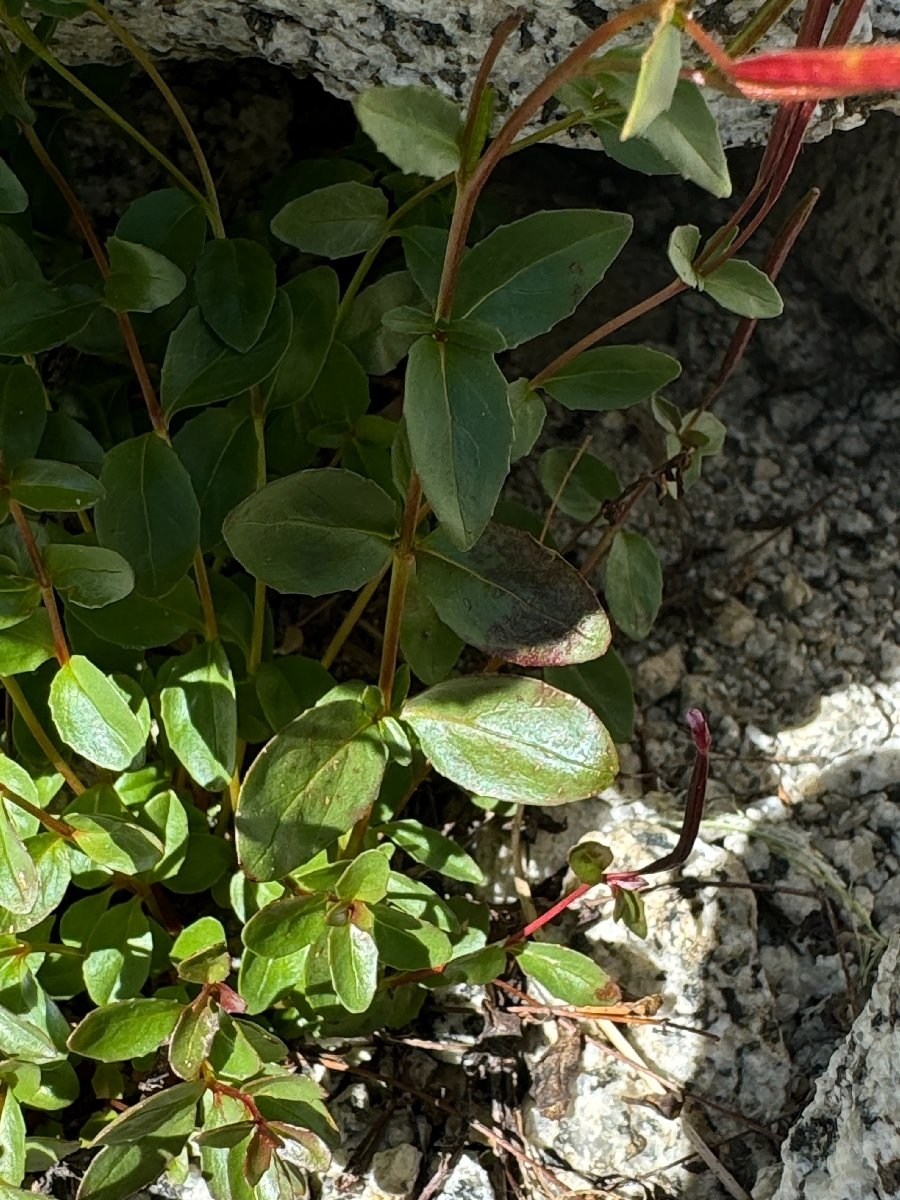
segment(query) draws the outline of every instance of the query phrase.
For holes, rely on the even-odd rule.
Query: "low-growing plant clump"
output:
[[[569,854],[578,886],[514,933],[498,933],[477,891],[485,876],[448,830],[468,812],[570,804],[607,788],[633,724],[630,682],[610,637],[647,635],[663,598],[660,562],[649,540],[626,527],[631,507],[650,488],[679,499],[726,436],[710,407],[758,321],[782,311],[774,279],[816,199],[809,195],[787,218],[762,270],[739,254],[784,189],[816,97],[896,84],[896,62],[876,49],[872,74],[842,53],[860,6],[845,0],[821,50],[827,3],[808,4],[796,52],[745,58],[785,6],[765,4],[723,52],[677,3],[640,3],[590,33],[497,128],[490,70],[524,13],[500,23],[466,109],[426,87],[384,87],[362,93],[355,108],[362,135],[342,155],[297,163],[272,183],[264,209],[229,233],[199,138],[149,57],[98,0],[3,0],[0,149],[0,681],[6,697],[0,777],[0,1193],[27,1196],[27,1179],[89,1146],[80,1200],[117,1200],[197,1160],[217,1200],[304,1196],[309,1176],[326,1170],[337,1135],[319,1086],[291,1063],[289,1045],[410,1024],[427,998],[455,983],[486,985],[513,970],[577,1009],[625,1012],[620,991],[593,959],[536,935],[585,891],[604,884],[619,919],[643,936],[643,876],[684,862],[699,827],[710,737],[703,714],[688,714],[696,761],[677,847],[652,864],[614,864],[608,848],[586,840]],[[754,190],[722,229],[683,225],[670,235],[672,283],[571,346],[530,378],[507,378],[505,355],[569,317],[626,247],[633,224],[627,212],[540,211],[473,236],[477,201],[504,157],[573,126],[591,127],[607,155],[643,173],[678,174],[718,198],[731,193],[726,159],[701,87],[783,100]],[[632,481],[579,446],[547,449],[537,464],[548,510],[534,513],[500,499],[512,464],[533,452],[549,399],[580,414],[646,405],[665,435],[666,458]],[[197,184],[133,127],[86,71],[69,71],[52,51],[57,23],[88,13],[106,24],[162,93],[196,157]],[[664,397],[680,364],[649,346],[603,343],[637,317],[693,287],[742,318],[719,377],[701,404],[686,413]],[[166,185],[134,200],[110,231],[97,229],[62,166],[60,126],[96,109],[160,163]],[[360,679],[353,638],[377,621],[380,662]],[[284,639],[281,594],[297,595],[302,644]],[[554,513],[579,525],[572,545],[552,549]],[[402,407],[386,397],[385,378],[403,382]],[[609,41],[630,29],[644,39],[628,49]],[[421,796],[433,772],[440,815]],[[591,584],[601,566],[603,605]]]

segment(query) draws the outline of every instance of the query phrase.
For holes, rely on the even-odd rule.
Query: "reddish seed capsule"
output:
[[[757,99],[792,101],[817,100],[878,92],[900,90],[900,45],[879,45],[874,46],[814,49],[806,48],[760,54],[735,62],[729,70],[729,77],[745,95]]]

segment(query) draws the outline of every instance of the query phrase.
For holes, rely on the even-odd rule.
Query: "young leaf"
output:
[[[18,178],[4,160],[0,158],[0,213],[9,214],[24,212],[28,205],[28,198],[27,193]]]
[[[379,849],[366,850],[353,860],[342,873],[335,886],[335,893],[339,899],[346,901],[359,901],[367,903],[374,903],[382,899],[386,893],[390,874],[389,860]]]
[[[128,901],[109,908],[98,919],[86,943],[86,954],[82,966],[85,985],[89,996],[100,1007],[114,1001],[136,997],[148,979],[153,940],[140,898],[134,897]]]
[[[580,882],[593,886],[603,882],[604,876],[613,860],[613,851],[595,836],[587,836],[570,849],[567,856],[570,868]]]
[[[148,193],[133,201],[119,222],[116,231],[117,238],[147,246],[173,262],[185,273],[190,273],[202,251],[206,235],[206,218],[197,201],[179,188],[167,188]]]
[[[763,272],[745,260],[731,259],[709,273],[701,276],[701,288],[724,308],[745,318],[760,319],[777,317],[783,312],[783,301],[775,286]]]
[[[245,926],[242,935],[245,946],[254,953],[268,959],[281,958],[292,955],[316,942],[326,931],[325,918],[326,900],[321,896],[299,896],[276,901],[266,906],[252,916]]]
[[[5,799],[0,795],[0,905],[15,914],[25,914],[31,911],[39,895],[40,880],[35,866],[10,817]]]
[[[547,495],[556,502],[560,511],[578,521],[590,521],[599,513],[603,501],[613,499],[620,493],[619,482],[614,472],[592,454],[582,454],[575,460],[579,450],[572,448],[551,448],[541,456],[538,468],[540,481]]]
[[[643,898],[638,890],[617,887],[614,889],[615,899],[613,914],[613,919],[622,923],[639,938],[646,939],[648,932],[647,920]]]
[[[424,590],[413,575],[409,580],[400,633],[400,645],[403,656],[415,675],[425,684],[432,685],[441,681],[448,675],[458,660],[464,646],[463,640],[446,625],[441,620]]]
[[[18,1197],[26,1197],[34,1193],[19,1190],[18,1185],[24,1182],[26,1163],[26,1127],[18,1099],[9,1084],[5,1083],[0,1086],[0,1171],[0,1195],[3,1200],[14,1200]]]
[[[604,346],[585,351],[545,381],[541,387],[567,408],[575,410],[602,411],[625,408],[646,400],[681,374],[681,366],[674,358],[646,347],[636,346]]]
[[[415,820],[404,819],[381,826],[380,831],[416,861],[447,877],[480,886],[486,881],[481,868],[456,842]]]
[[[333,268],[321,266],[297,275],[281,289],[290,302],[292,313],[292,333],[289,345],[275,372],[262,386],[269,410],[292,405],[306,396],[314,384],[325,361],[333,340],[339,301],[339,281]]]
[[[190,309],[169,338],[161,374],[160,399],[167,417],[188,408],[234,397],[262,381],[274,372],[290,344],[292,328],[292,311],[288,297],[278,292],[264,329],[250,350],[241,354],[219,339],[209,328],[197,308]]]
[[[381,189],[350,181],[331,185],[290,201],[272,218],[271,231],[278,239],[306,252],[333,259],[337,259],[361,253],[373,246],[387,228],[388,201]]]
[[[305,470],[271,483],[238,505],[226,519],[223,532],[233,554],[250,573],[278,591],[314,595],[359,588],[382,569],[388,561],[396,531],[396,504],[377,484],[343,469]]]
[[[518,962],[524,972],[538,982],[557,998],[565,1003],[580,1006],[594,1006],[611,1002],[603,996],[610,982],[608,976],[591,958],[567,947],[545,943],[528,942],[517,955]]]
[[[531,453],[543,428],[546,417],[546,405],[538,393],[530,389],[526,379],[520,379],[509,385],[509,402],[513,420],[514,433],[510,456],[513,463]]]
[[[0,631],[0,675],[14,675],[33,672],[43,663],[55,655],[55,645],[47,612],[42,607],[10,628]]]
[[[411,85],[371,88],[363,92],[355,102],[356,115],[363,130],[372,140],[380,151],[405,173],[423,175],[435,179],[456,171],[460,161],[459,139],[462,129],[462,116],[456,104],[433,88]]]
[[[70,464],[38,459],[24,459],[12,471],[9,482],[9,495],[24,507],[39,512],[71,512],[86,511],[104,497],[104,488],[92,475],[78,467]]]
[[[616,744],[631,741],[634,725],[634,701],[631,680],[627,669],[613,650],[609,648],[604,655],[591,662],[571,666],[544,668],[544,679],[553,686],[576,696],[595,712],[607,728]]]
[[[106,241],[112,273],[104,282],[104,294],[108,305],[116,311],[149,313],[168,304],[183,292],[186,284],[185,275],[178,266],[159,252],[141,244],[126,241],[118,237],[111,237]]]
[[[171,947],[170,956],[175,962],[191,957],[205,950],[218,947],[225,944],[226,936],[223,926],[217,918],[206,916],[200,918],[182,930]]]
[[[240,353],[248,352],[262,334],[275,301],[276,289],[275,264],[271,257],[258,243],[242,238],[233,239],[219,238],[207,244],[196,267],[195,284],[197,298],[202,316],[219,338]]]
[[[442,775],[474,793],[524,804],[556,805],[584,798],[607,788],[618,770],[617,754],[608,733],[593,712],[576,699],[530,677],[469,677],[440,684],[407,702],[401,715],[419,738],[423,751]]]
[[[655,29],[648,48],[642,55],[634,96],[624,124],[621,136],[623,141],[645,134],[648,127],[659,115],[666,112],[671,106],[682,63],[680,31],[672,24],[666,9],[661,9],[662,23]]]
[[[466,552],[459,551],[439,529],[418,545],[416,577],[442,620],[470,645],[524,666],[546,666],[588,661],[604,653],[610,641],[609,623],[591,588],[574,568],[527,533],[504,526],[490,525],[476,545]]]
[[[236,818],[238,856],[246,873],[253,879],[273,879],[283,877],[347,831],[375,800],[386,765],[387,751],[374,729],[371,714],[356,700],[340,700],[306,711],[271,740],[259,755],[244,778]]]
[[[110,871],[133,875],[152,870],[163,857],[163,846],[157,837],[141,827],[118,816],[98,813],[74,813],[66,818],[74,830],[72,840],[75,846],[96,863]]]
[[[167,660],[158,676],[161,718],[171,749],[196,783],[210,791],[221,791],[227,788],[234,771],[237,742],[237,718],[236,691],[228,658],[220,641],[203,641],[188,653]]]
[[[612,616],[621,629],[631,638],[639,640],[647,636],[657,615],[662,599],[662,571],[658,556],[651,545],[641,534],[621,530],[615,537],[607,562],[605,582],[605,594]]]
[[[73,655],[54,677],[50,687],[49,705],[55,726],[65,744],[96,765],[113,770],[126,770],[144,747],[146,734],[119,687],[82,655]]]
[[[668,259],[681,280],[690,287],[700,287],[700,278],[692,265],[700,242],[700,232],[698,227],[694,225],[677,226],[670,236],[668,244]]]
[[[20,364],[0,366],[0,448],[7,471],[12,470],[23,460],[33,458],[38,454],[47,421],[47,403],[40,377],[36,371],[29,366]]]
[[[43,550],[44,563],[53,585],[67,602],[80,607],[92,609],[102,608],[123,598],[131,593],[134,587],[134,573],[127,561],[119,554],[107,548],[77,544],[52,543]]]
[[[164,596],[182,579],[191,564],[199,542],[200,513],[189,476],[172,448],[154,433],[147,433],[120,443],[110,450],[105,459],[100,481],[106,495],[96,506],[94,516],[99,545],[121,554],[134,570],[136,590],[144,596]]]
[[[435,926],[385,904],[375,904],[372,910],[374,921],[372,935],[375,941],[379,957],[384,963],[402,970],[416,970],[438,966],[448,962],[453,952],[449,938],[443,931]]]
[[[173,1072],[184,1080],[196,1079],[203,1063],[209,1055],[213,1041],[218,1031],[222,1014],[221,1009],[208,995],[198,1006],[196,1002],[183,1010],[171,1038],[168,1055],[169,1064]]]
[[[633,223],[630,215],[580,209],[538,212],[506,226],[500,226],[470,250],[461,267],[454,305],[454,317],[476,318],[500,330],[510,348],[547,331],[574,311],[583,298],[599,283],[629,237]]]
[[[99,301],[95,293],[84,287],[53,288],[46,283],[14,283],[0,294],[0,355],[16,357],[38,353],[55,347],[69,340],[83,329],[99,307]]]
[[[168,1041],[184,1007],[182,1003],[174,1000],[137,998],[118,1002],[92,1010],[77,1026],[69,1037],[67,1044],[71,1051],[82,1056],[108,1063],[131,1060],[152,1052]]]
[[[489,521],[509,469],[513,430],[505,378],[490,354],[475,352],[424,336],[415,342],[410,352],[406,378],[404,414],[414,466],[422,478],[424,490],[438,518],[455,544],[465,549],[477,541]]]
[[[399,271],[385,275],[359,293],[341,327],[340,338],[369,375],[383,375],[393,370],[409,350],[413,337],[407,333],[393,331],[382,322],[385,314],[400,306],[415,304],[422,296],[409,271]]]
[[[328,960],[331,978],[338,1000],[350,1013],[363,1013],[370,1007],[375,995],[378,971],[378,953],[372,935],[348,920],[344,925],[331,926],[328,931]]]

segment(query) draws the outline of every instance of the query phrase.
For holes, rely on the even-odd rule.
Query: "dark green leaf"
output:
[[[538,982],[557,998],[565,1003],[580,1006],[593,1006],[612,1002],[603,995],[610,982],[605,972],[589,957],[567,947],[545,943],[528,942],[517,956],[518,962],[523,971]]]
[[[448,230],[423,225],[403,229],[402,234],[405,256],[408,268],[417,286],[429,302],[434,305],[437,299],[442,273],[448,238]]]
[[[96,765],[119,771],[127,769],[144,747],[146,735],[120,687],[106,676],[87,659],[80,655],[73,655],[54,677],[50,690],[50,710],[56,728],[64,743]]]
[[[498,229],[470,250],[462,265],[454,305],[455,317],[474,317],[500,330],[510,348],[545,332],[574,311],[580,302],[599,282],[628,239],[632,228],[632,219],[624,214],[579,209],[536,213]]]
[[[246,947],[254,953],[268,959],[282,958],[294,954],[317,941],[326,932],[325,917],[326,902],[322,896],[299,896],[276,901],[264,907],[247,921],[242,936]]]
[[[200,511],[200,544],[203,551],[217,551],[223,547],[222,525],[227,514],[256,487],[257,449],[253,420],[239,406],[208,409],[186,422],[173,439],[173,447],[190,476]]]
[[[623,888],[616,888],[613,915],[613,920],[622,922],[633,934],[642,939],[646,939],[648,931],[645,908],[643,898],[639,891]]]
[[[88,471],[95,476],[99,476],[104,456],[103,450],[96,438],[83,425],[61,412],[51,412],[46,414],[46,424],[43,437],[38,448],[37,457],[72,463]]]
[[[336,273],[329,267],[322,266],[300,274],[286,284],[282,290],[290,302],[292,313],[292,332],[289,346],[276,371],[263,386],[269,409],[292,405],[305,397],[315,383],[332,343],[339,301],[339,283]]]
[[[513,433],[506,381],[491,356],[423,337],[412,346],[407,369],[404,414],[413,461],[436,515],[456,544],[465,549],[478,540],[491,516],[508,471]]]
[[[531,390],[526,379],[520,379],[509,385],[509,402],[513,420],[514,436],[510,455],[512,463],[528,455],[532,450],[542,430],[546,416],[546,406],[539,394]]]
[[[237,739],[236,691],[227,655],[220,641],[204,641],[187,653],[167,661],[158,676],[161,717],[170,747],[195,782],[209,791],[221,791],[227,788],[234,771]]]
[[[458,105],[432,87],[410,85],[371,88],[363,92],[355,102],[356,115],[364,132],[370,137],[380,151],[405,173],[420,174],[436,179],[456,171],[460,161],[459,137],[462,131],[462,118]]]
[[[328,258],[337,259],[363,252],[373,246],[387,228],[388,200],[380,189],[350,181],[331,185],[291,201],[275,215],[271,223],[272,233],[280,240],[301,250]]]
[[[603,656],[591,662],[565,667],[551,667],[544,670],[544,679],[553,686],[576,696],[591,708],[604,723],[616,744],[631,741],[634,725],[634,704],[632,684],[627,669],[613,650],[609,648]]]
[[[442,683],[407,702],[401,714],[419,738],[423,751],[440,773],[470,792],[525,804],[554,805],[581,799],[606,789],[619,769],[616,751],[609,734],[593,712],[575,698],[529,677],[469,677]]]
[[[128,1061],[154,1051],[169,1039],[184,1005],[175,1000],[138,998],[118,1002],[93,1010],[78,1025],[68,1039],[69,1049],[77,1054],[104,1062]]]
[[[134,573],[125,559],[114,551],[100,547],[72,544],[57,543],[48,545],[43,552],[44,563],[55,589],[62,594],[67,602],[81,607],[93,609],[102,608],[123,598],[131,593],[134,587]]]
[[[133,875],[152,870],[161,860],[164,848],[157,837],[141,827],[118,816],[99,813],[74,813],[66,818],[74,830],[72,842],[94,862],[110,871]]]
[[[237,396],[273,373],[287,350],[292,332],[292,311],[288,297],[279,292],[261,336],[247,353],[240,353],[232,349],[211,332],[197,308],[190,309],[170,337],[162,369],[160,395],[163,408],[168,417],[185,409]]]
[[[139,897],[109,908],[99,918],[91,931],[86,943],[86,955],[82,967],[85,984],[89,996],[97,1006],[107,1005],[114,1001],[136,997],[148,979],[153,938]]]
[[[275,301],[276,289],[275,263],[262,246],[246,239],[230,239],[220,238],[208,243],[196,267],[195,286],[200,310],[204,319],[218,337],[238,352],[245,353],[254,346],[262,334]]]
[[[375,995],[378,973],[378,953],[373,936],[348,920],[344,925],[331,926],[328,931],[328,960],[332,982],[339,1001],[350,1013],[363,1013],[370,1007]]]
[[[28,205],[28,198],[27,193],[18,178],[3,159],[0,159],[0,213],[8,214],[24,212]]]
[[[605,651],[610,641],[609,623],[590,586],[566,560],[537,542],[530,534],[504,526],[491,525],[476,545],[466,553],[456,549],[440,529],[421,542],[417,555],[417,578],[443,621],[469,644],[524,666],[547,666],[589,661]]]
[[[634,94],[621,135],[623,141],[638,136],[644,135],[650,124],[670,107],[679,78],[682,60],[681,49],[681,33],[665,15],[661,14],[662,22],[655,29],[649,45],[642,55]]]
[[[362,291],[356,298],[341,328],[340,337],[353,353],[366,372],[371,375],[383,375],[393,370],[409,350],[412,338],[409,334],[394,332],[382,323],[382,317],[397,306],[413,304],[422,297],[409,271],[398,271],[384,276]]]
[[[614,472],[596,457],[587,453],[581,455],[577,449],[551,448],[541,456],[538,467],[540,480],[545,491],[561,512],[578,521],[588,522],[599,514],[603,501],[614,499],[619,493],[619,483]]]
[[[44,286],[45,282],[39,263],[32,252],[23,240],[6,225],[0,225],[0,290],[5,291],[16,284],[33,284]]]
[[[658,556],[652,546],[641,534],[621,530],[615,538],[607,560],[605,583],[605,594],[611,614],[618,625],[629,637],[639,640],[647,636],[657,615],[662,599],[662,571]]]
[[[368,711],[356,700],[341,700],[308,710],[273,738],[255,760],[243,781],[236,819],[238,854],[243,868],[252,879],[275,879],[286,875],[349,830],[376,797],[386,765],[387,754]]]
[[[199,543],[200,514],[189,476],[173,449],[153,432],[120,443],[107,453],[100,479],[107,496],[95,508],[95,525],[99,544],[120,554],[130,563],[135,575],[135,589],[144,596],[165,596],[182,578],[191,564]]]
[[[305,399],[304,408],[323,422],[344,422],[352,426],[369,408],[369,388],[366,374],[350,350],[340,343],[333,343],[315,383]]]
[[[356,857],[341,874],[335,886],[335,893],[339,899],[346,901],[359,901],[367,903],[374,903],[382,899],[386,893],[390,874],[389,859],[379,849],[366,850]]]
[[[400,642],[401,652],[415,675],[424,683],[431,685],[444,680],[456,663],[464,646],[463,640],[446,625],[441,620],[424,590],[413,575],[409,581],[401,625]]]
[[[645,400],[681,374],[681,366],[674,358],[646,347],[636,346],[603,346],[583,352],[541,385],[547,392],[569,409],[597,411],[625,408]]]
[[[0,452],[7,470],[13,470],[22,460],[34,458],[38,453],[47,420],[47,403],[40,377],[32,367],[21,364],[0,366]]]
[[[311,707],[334,686],[334,679],[316,660],[297,655],[277,658],[272,662],[261,664],[256,673],[256,691],[265,717],[273,731],[277,732],[307,709]]]
[[[442,965],[449,960],[453,952],[449,938],[443,931],[435,926],[385,904],[376,904],[373,909],[374,924],[372,934],[375,941],[380,959],[386,964],[402,970],[418,970]]]
[[[60,345],[81,331],[99,306],[99,300],[95,293],[84,287],[56,288],[36,283],[15,283],[0,294],[0,355],[19,356],[38,353]]]
[[[185,275],[177,265],[157,251],[139,243],[126,241],[118,237],[111,237],[106,241],[112,273],[104,282],[104,292],[107,303],[116,311],[149,313],[168,304],[183,292],[186,284]]]
[[[104,489],[94,476],[71,464],[31,458],[20,461],[11,473],[9,484],[9,495],[24,507],[39,512],[75,512],[86,511],[104,497]]]
[[[504,971],[506,964],[506,951],[502,946],[490,945],[461,956],[448,963],[443,973],[434,979],[434,986],[464,983],[475,985],[484,985],[499,977]]]
[[[613,851],[596,837],[591,836],[582,840],[569,850],[567,855],[570,868],[580,882],[593,886],[602,882],[605,874],[613,860]]]
[[[229,515],[224,526],[225,539],[233,554],[250,573],[278,591],[314,595],[359,588],[382,569],[388,561],[396,531],[396,504],[378,485],[343,469],[306,470],[274,482],[246,499]]]
[[[741,316],[754,319],[774,318],[782,314],[783,302],[776,288],[767,275],[745,260],[731,259],[713,271],[700,277],[700,287],[724,308]]]
[[[184,1009],[174,1030],[168,1052],[169,1065],[174,1073],[184,1080],[196,1079],[203,1063],[209,1055],[213,1041],[218,1031],[221,1017],[221,1010],[208,995],[205,1000],[197,1006],[196,1002]]]
[[[76,625],[85,627],[93,635],[117,646],[138,649],[144,649],[171,644],[189,630],[203,632],[203,618],[196,590],[190,579],[184,577],[172,590],[160,597],[147,597],[133,593],[123,600],[99,610],[77,610]],[[73,613],[66,611],[66,626],[73,625]]]
[[[419,880],[410,878],[393,871],[390,877],[387,896],[389,906],[434,925],[447,932],[459,932],[459,923],[452,909],[430,888]]]
[[[456,842],[415,820],[404,819],[381,826],[380,831],[416,861],[447,877],[477,885],[485,883],[484,874],[478,865]]]
[[[238,987],[239,993],[247,1005],[247,1013],[252,1015],[264,1012],[286,993],[303,989],[305,966],[309,950],[307,946],[294,953],[277,959],[262,957],[247,949],[242,956]]]
[[[147,193],[132,202],[117,226],[116,237],[152,248],[172,261],[185,273],[189,273],[200,256],[206,237],[206,217],[196,201],[186,193],[175,187]]]

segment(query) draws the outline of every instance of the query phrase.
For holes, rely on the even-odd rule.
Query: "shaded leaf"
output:
[[[584,522],[591,521],[600,511],[603,501],[614,499],[620,492],[618,479],[613,471],[596,457],[588,453],[582,454],[576,449],[551,448],[541,456],[538,467],[540,481],[547,495],[556,502],[560,511],[576,520]]]
[[[189,273],[199,258],[205,242],[207,222],[203,211],[194,198],[178,188],[167,188],[147,193],[131,203],[118,224],[115,234],[118,238],[150,247],[176,264],[184,273]]]
[[[276,289],[276,273],[274,260],[258,243],[242,238],[217,238],[207,244],[197,264],[194,280],[199,307],[204,319],[218,337],[238,352],[246,352],[257,342],[265,327],[275,301]]]
[[[380,189],[351,181],[331,185],[290,201],[276,214],[271,223],[271,231],[278,239],[306,252],[337,259],[363,252],[371,247],[387,228],[388,199]]]
[[[12,471],[9,482],[9,495],[24,507],[39,512],[50,511],[69,512],[86,511],[104,497],[104,488],[91,474],[72,464],[38,459],[23,459]]]
[[[172,440],[175,452],[189,474],[200,510],[200,547],[205,552],[219,551],[223,546],[222,525],[229,512],[256,488],[257,446],[252,418],[239,407],[210,408],[186,422]]]
[[[0,449],[7,470],[13,470],[22,460],[34,458],[38,453],[47,420],[47,404],[44,390],[39,374],[31,367],[23,364],[13,365],[0,365]]]
[[[400,636],[400,647],[404,658],[416,676],[426,684],[431,685],[439,682],[447,676],[457,662],[464,646],[464,641],[441,620],[424,590],[413,575],[408,582],[406,599],[402,617]]]
[[[49,284],[29,283],[13,283],[0,293],[0,355],[19,356],[38,353],[60,345],[79,333],[86,325],[99,306],[99,300],[93,292],[83,287],[53,288]]]
[[[393,331],[382,322],[385,314],[399,306],[415,303],[422,296],[409,271],[397,271],[384,276],[360,292],[354,301],[341,328],[340,337],[369,375],[383,375],[394,369],[408,351],[413,339],[411,334]]]
[[[632,684],[628,671],[618,656],[611,648],[604,655],[590,662],[571,666],[544,668],[544,679],[553,686],[576,696],[591,708],[604,723],[616,744],[631,741],[634,727],[634,702]]]
[[[100,1007],[114,1001],[136,997],[149,977],[152,935],[139,898],[135,897],[125,903],[114,905],[101,914],[91,931],[85,946],[86,953],[82,966],[85,985],[89,996]]]
[[[415,820],[404,819],[381,826],[380,831],[416,861],[447,877],[477,885],[485,883],[483,872],[476,862],[453,840]]]
[[[297,275],[281,289],[290,302],[292,314],[292,332],[288,347],[275,372],[262,386],[269,409],[292,405],[306,396],[315,382],[328,354],[333,339],[339,302],[339,281],[333,268],[321,266]]]
[[[607,560],[605,582],[605,594],[612,616],[621,629],[630,637],[639,640],[647,636],[657,615],[662,599],[662,571],[658,556],[650,543],[642,535],[628,531],[620,531],[615,537]]]
[[[663,353],[641,346],[602,346],[584,352],[544,382],[541,387],[570,410],[605,411],[627,407],[645,400],[681,374],[681,367],[677,360]]]
[[[731,259],[709,273],[701,276],[701,288],[724,308],[743,317],[755,319],[765,319],[780,316],[783,310],[783,302],[777,289],[766,274],[745,260]]]
[[[112,273],[104,282],[105,298],[110,307],[118,311],[152,312],[168,304],[183,292],[186,284],[185,275],[179,267],[159,252],[147,246],[110,236],[106,243]]]

